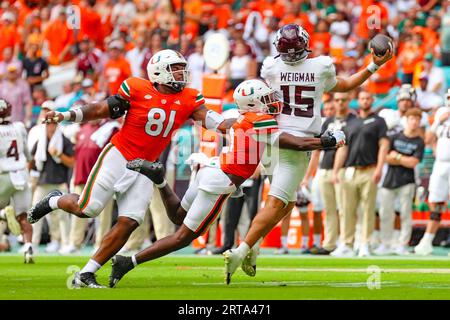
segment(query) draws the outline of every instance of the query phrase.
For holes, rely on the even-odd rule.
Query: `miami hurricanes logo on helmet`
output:
[[[155,57],[152,57],[151,61],[151,65],[152,64],[158,63],[161,59],[161,55],[159,55]],[[155,62],[155,58],[157,59]]]
[[[253,95],[254,93],[254,89],[252,86],[250,89],[250,92],[248,93],[245,92],[245,89],[242,89],[242,96],[244,96]]]

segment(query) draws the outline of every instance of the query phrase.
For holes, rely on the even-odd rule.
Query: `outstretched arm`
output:
[[[220,131],[222,133],[226,133],[228,129],[232,127],[236,120],[237,119],[226,119],[220,114],[214,111],[208,109],[203,105],[202,105],[195,109],[191,117],[196,121],[200,121],[203,127],[207,129]]]
[[[79,122],[86,122],[92,120],[111,118],[115,119],[123,116],[130,106],[129,101],[118,94],[109,97],[101,102],[89,103],[79,108],[72,109],[64,112],[52,111],[48,112],[45,116],[44,122],[48,123],[66,121]]]
[[[329,91],[336,92],[346,92],[354,89],[360,86],[380,67],[390,59],[392,58],[392,53],[389,49],[384,55],[380,57],[375,55],[372,50],[373,65],[371,64],[366,68],[354,74],[348,78],[336,77],[337,81],[336,85]]]
[[[325,134],[319,138],[299,137],[294,136],[289,134],[283,131],[279,136],[278,140],[278,144],[280,148],[295,150],[300,151],[310,151],[320,149],[338,147],[342,146],[345,142],[345,136],[343,133],[336,137]]]

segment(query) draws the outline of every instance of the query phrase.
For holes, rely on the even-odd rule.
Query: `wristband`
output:
[[[83,113],[81,109],[82,108],[77,108],[75,109],[71,110],[75,112],[75,117],[74,122],[79,123],[83,121]]]
[[[61,112],[62,117],[63,115],[63,120],[66,121],[70,121],[71,119],[72,113],[69,111],[64,111],[66,112]]]
[[[160,184],[155,184],[155,186],[159,189],[160,189],[164,188],[167,184],[167,180],[165,178],[164,181]]]
[[[374,73],[381,67],[379,66],[373,62],[372,62],[367,66],[367,70],[372,73]]]

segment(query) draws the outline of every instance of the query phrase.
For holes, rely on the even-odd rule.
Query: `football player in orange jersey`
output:
[[[234,92],[234,98],[241,114],[230,131],[231,143],[227,151],[221,154],[219,162],[214,158],[204,163],[181,201],[167,184],[164,178],[164,169],[162,164],[139,159],[128,162],[127,167],[143,174],[153,181],[160,190],[167,213],[172,222],[180,226],[176,233],[159,240],[149,247],[131,257],[117,255],[112,260],[112,269],[110,277],[110,287],[114,287],[123,276],[138,264],[155,259],[187,246],[195,239],[207,231],[209,227],[217,218],[226,199],[239,188],[242,183],[253,175],[260,161],[264,148],[264,143],[272,143],[279,142],[280,147],[304,151],[336,146],[343,144],[344,136],[340,130],[319,138],[299,138],[286,133],[278,134],[278,125],[272,114],[278,114],[281,110],[281,102],[275,98],[275,92],[267,84],[260,80],[247,80],[240,84]]]
[[[80,272],[76,274],[72,284],[76,287],[102,288],[95,279],[95,272],[121,249],[131,234],[142,222],[151,199],[153,183],[142,175],[126,168],[126,162],[138,158],[154,162],[169,143],[173,132],[191,118],[196,121],[200,121],[205,128],[225,132],[232,122],[225,121],[221,115],[204,107],[204,98],[197,90],[186,87],[188,79],[187,62],[181,54],[172,50],[163,50],[156,53],[150,60],[147,66],[149,80],[134,77],[126,79],[121,85],[117,94],[97,103],[91,103],[79,108],[64,112],[50,112],[46,114],[45,122],[55,122],[66,121],[81,122],[106,118],[118,118],[126,115],[123,126],[101,153],[91,173],[81,196],[77,194],[63,194],[57,190],[50,193],[28,211],[28,220],[33,224],[50,212],[58,208],[82,218],[96,217],[115,193],[119,211],[118,221],[104,238],[98,250]]]

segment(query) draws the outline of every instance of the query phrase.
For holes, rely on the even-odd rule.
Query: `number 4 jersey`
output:
[[[130,107],[126,115],[123,126],[119,132],[112,138],[111,142],[121,153],[128,161],[137,158],[141,158],[150,161],[155,161],[170,142],[173,131],[181,127],[190,117],[196,108],[204,103],[204,98],[197,90],[190,88],[186,88],[181,92],[174,94],[163,94],[158,91],[149,80],[133,77],[126,80],[122,83],[118,91],[119,94],[130,102]]]
[[[261,77],[274,89],[281,95],[283,103],[283,109],[281,114],[277,116],[278,125],[280,130],[287,132],[296,136],[308,136],[320,134],[322,124],[320,111],[323,93],[332,89],[336,84],[336,74],[334,66],[330,57],[323,56],[313,58],[309,58],[295,65],[287,65],[279,58],[267,57],[264,61],[261,71]]]
[[[4,125],[0,125],[0,173],[4,172],[17,171],[25,169],[27,164],[27,158],[29,154],[26,143],[27,139],[27,133],[24,124],[20,122],[15,122],[13,123]]]

